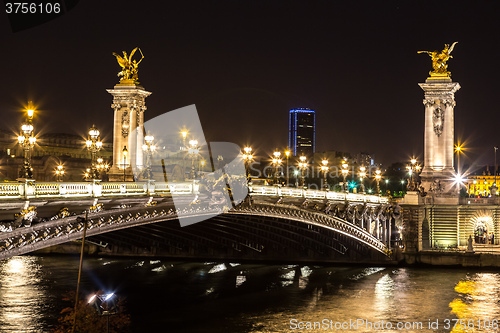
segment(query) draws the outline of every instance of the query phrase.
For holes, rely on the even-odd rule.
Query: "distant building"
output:
[[[289,146],[293,156],[301,156],[299,155],[313,156],[315,149],[315,111],[307,108],[301,108],[299,109],[293,109],[289,111]]]
[[[361,152],[355,155],[355,162],[359,165],[361,166],[362,165],[366,167],[371,166],[372,166],[375,164],[374,160],[373,155],[370,154],[365,152]]]
[[[90,155],[85,145],[85,138],[77,135],[62,133],[48,133],[39,136],[33,149],[31,155],[31,162],[33,169],[33,178],[38,181],[54,181],[58,179],[54,171],[58,165],[63,165],[66,174],[61,178],[65,181],[81,181],[86,170],[91,165]],[[22,148],[17,142],[17,136],[9,131],[0,130],[0,181],[12,181],[18,178],[24,159],[24,153]],[[104,142],[103,148],[99,151],[98,156],[103,158],[106,163],[110,163],[112,156],[112,144]]]
[[[497,169],[496,178],[493,172],[491,171],[489,166],[486,167],[473,174],[467,176],[467,179],[464,180],[464,184],[466,187],[467,192],[469,196],[474,196],[487,197],[491,196],[491,187],[495,184],[495,178],[498,185],[500,178],[500,174]],[[498,191],[495,195],[499,195]]]

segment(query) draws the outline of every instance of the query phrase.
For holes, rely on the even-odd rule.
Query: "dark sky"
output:
[[[422,156],[424,119],[423,92],[417,84],[425,80],[431,67],[430,58],[415,51],[441,49],[447,43],[458,41],[449,64],[453,79],[463,87],[456,93],[455,124],[456,139],[466,140],[471,160],[493,161],[493,146],[498,145],[499,110],[498,105],[500,68],[499,55],[500,31],[496,1],[411,1],[261,0],[97,1],[81,0],[74,8],[59,18],[33,28],[13,33],[5,13],[0,22],[2,78],[0,85],[1,129],[16,129],[20,121],[22,105],[32,99],[41,110],[34,126],[41,131],[84,134],[94,122],[111,142],[113,114],[111,107],[112,97],[105,91],[117,84],[119,67],[112,52],[129,51],[138,45],[146,55],[140,67],[139,78],[145,89],[154,93],[147,100],[146,120],[168,111],[192,104],[197,107],[208,141],[226,141],[253,145],[261,156],[277,147],[286,147],[288,139],[288,112],[289,108],[308,107],[316,110],[316,151],[331,150],[372,153],[383,163],[405,160],[413,154]]]

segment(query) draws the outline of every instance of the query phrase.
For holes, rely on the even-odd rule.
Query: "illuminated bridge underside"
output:
[[[87,236],[95,242],[105,242],[111,245],[104,250],[111,254],[156,255],[179,257],[273,260],[361,261],[380,260],[385,257],[386,245],[365,230],[353,224],[334,216],[289,205],[259,204],[241,206],[205,221],[185,227],[180,227],[176,213],[169,202],[152,207],[134,207],[117,210],[107,210],[89,215]],[[0,259],[31,252],[82,238],[84,225],[81,215],[43,223],[0,234]],[[183,214],[202,216],[212,214],[214,210],[193,209]]]

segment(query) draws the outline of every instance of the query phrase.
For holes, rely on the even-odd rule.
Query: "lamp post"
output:
[[[328,160],[324,159],[323,159],[321,163],[323,164],[320,167],[321,171],[323,172],[324,182],[324,188],[327,190],[329,187],[327,181],[327,173],[329,169],[328,164]]]
[[[142,145],[142,148],[146,155],[146,166],[143,174],[144,178],[149,180],[153,178],[152,165],[152,155],[156,148],[153,144],[154,138],[154,136],[150,135],[146,135],[144,138],[145,142],[146,143]]]
[[[286,162],[286,182],[287,188],[289,185],[289,158],[291,154],[291,151],[287,148],[286,152],[285,150]]]
[[[281,165],[282,161],[280,157],[282,152],[276,151],[273,153],[274,159],[273,157],[272,162],[274,166],[274,172],[275,184],[279,183],[278,182],[278,167]]]
[[[126,173],[127,159],[128,151],[126,146],[125,145],[122,151],[123,157],[123,180],[125,183],[126,179]]]
[[[199,152],[198,141],[194,139],[189,141],[190,148],[188,150],[189,155],[190,155],[192,160],[191,177],[194,179],[196,175],[195,172],[194,162],[196,157],[197,157]]]
[[[31,164],[31,150],[34,146],[36,142],[36,139],[34,135],[34,128],[32,123],[34,112],[34,107],[31,101],[28,103],[28,107],[26,111],[26,119],[21,128],[21,133],[18,137],[18,142],[23,149],[24,153],[24,157],[23,166],[20,172],[20,178],[33,179],[33,170]]]
[[[249,168],[251,161],[253,157],[252,152],[252,148],[248,146],[246,147],[244,147],[244,152],[243,157],[242,155],[244,161],[246,174],[247,180],[248,181],[250,177],[250,173]]]
[[[365,166],[361,166],[359,169],[359,172],[361,192],[364,193],[365,191],[364,181],[364,177],[366,177],[366,168]]]
[[[60,182],[63,180],[63,176],[65,171],[64,170],[64,169],[62,165],[58,165],[55,171],[57,177],[57,181]]]
[[[460,167],[460,154],[463,153],[463,149],[462,145],[458,144],[456,145],[455,146],[455,151],[457,155],[457,173],[460,174],[461,174]]]
[[[380,196],[380,181],[382,177],[381,174],[381,172],[378,168],[375,172],[375,178],[377,186],[376,194],[379,194]]]
[[[187,149],[185,148],[186,146],[186,139],[188,132],[189,131],[184,130],[180,132],[182,137],[182,141],[183,139],[181,150]]]
[[[91,170],[90,175],[92,179],[98,179],[99,177],[99,173],[96,167],[96,155],[99,150],[101,150],[102,146],[102,141],[100,141],[100,131],[95,128],[94,124],[90,130],[89,130],[88,134],[88,138],[86,142],[87,149],[90,151],[91,155]]]
[[[118,314],[118,310],[114,293],[105,294],[99,293],[91,296],[87,304],[93,304],[97,311],[99,316],[106,316],[107,320],[107,332],[109,332],[109,316],[113,315]]]
[[[306,156],[300,156],[299,159],[300,162],[299,163],[300,175],[302,179],[302,186],[306,187],[305,186],[305,176],[303,171],[306,167],[307,169],[307,160]]]
[[[348,193],[349,190],[347,185],[346,187],[346,178],[349,172],[348,168],[349,168],[346,158],[344,158],[341,165],[341,172],[343,176],[343,191],[347,193]]]
[[[200,175],[203,169],[203,172],[206,164],[206,161],[203,159],[202,159],[199,164],[199,173]]]

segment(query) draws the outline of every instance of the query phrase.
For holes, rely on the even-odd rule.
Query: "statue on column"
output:
[[[433,71],[429,72],[430,76],[445,76],[449,77],[451,73],[447,69],[447,61],[452,58],[451,53],[458,42],[454,42],[450,48],[449,44],[445,44],[443,51],[419,51],[416,53],[427,53],[431,57],[432,61]]]
[[[140,48],[136,47],[131,51],[129,57],[126,51],[123,51],[123,57],[114,52],[112,53],[117,59],[118,64],[122,67],[122,71],[118,72],[117,76],[121,77],[120,82],[122,84],[131,84],[138,83],[138,67],[140,63],[144,58],[144,56]],[[132,59],[134,55],[138,49],[141,54],[141,59],[138,61]]]

